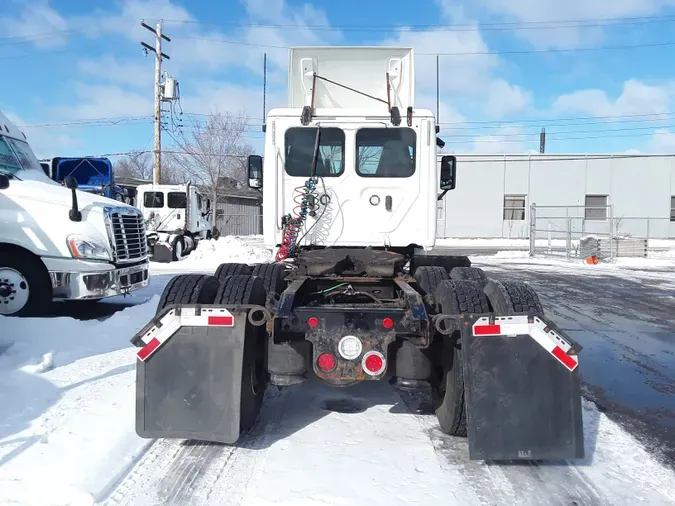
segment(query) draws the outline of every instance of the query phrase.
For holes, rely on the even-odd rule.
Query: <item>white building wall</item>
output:
[[[457,188],[446,195],[439,217],[438,237],[501,237],[524,238],[529,236],[528,224],[530,205],[535,203],[542,214],[571,215],[574,229],[588,233],[608,231],[609,221],[583,219],[587,196],[606,196],[607,204],[613,207],[614,224],[620,234],[657,238],[675,238],[675,222],[671,222],[671,197],[675,195],[675,156],[661,156],[627,157],[620,155],[457,155]],[[504,196],[525,196],[525,220],[504,220]],[[579,206],[578,209],[551,209],[546,206]]]

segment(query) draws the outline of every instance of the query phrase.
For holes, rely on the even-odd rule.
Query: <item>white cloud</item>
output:
[[[522,135],[523,133],[522,129],[517,126],[503,126],[496,129],[494,133],[478,136],[473,139],[470,151],[474,153],[485,154],[507,154],[532,153],[536,151],[527,148],[526,137]]]
[[[665,153],[670,154],[675,154],[675,132],[668,129],[657,129],[652,138],[649,146],[651,152],[661,154]]]
[[[73,104],[58,106],[52,109],[54,116],[70,119],[115,118],[125,117],[152,116],[153,110],[153,99],[151,93],[142,94],[135,91],[129,91],[114,85],[93,85],[81,83],[75,83],[74,88],[76,100]]]
[[[58,12],[51,8],[46,0],[23,4],[23,8],[17,16],[0,16],[0,28],[3,38],[14,38],[6,44],[19,48],[23,44],[30,43],[39,48],[48,48],[62,46],[67,42],[66,32],[67,22]]]
[[[78,71],[89,76],[97,78],[101,81],[112,83],[137,86],[151,90],[154,82],[154,66],[142,60],[141,62],[129,61],[120,61],[115,57],[111,55],[105,55],[100,58],[80,60],[77,64]]]
[[[520,113],[529,108],[532,101],[532,93],[519,86],[510,84],[506,81],[502,79],[496,79],[489,85],[488,90],[487,104],[485,108],[487,115],[493,118],[500,119],[512,114]]]
[[[597,20],[605,20],[606,26],[612,26],[606,20],[619,18],[644,16],[657,14],[665,8],[675,4],[675,0],[568,0],[564,2],[557,0],[485,0],[479,5],[473,2],[464,1],[466,8],[490,12],[509,22],[539,23],[549,21],[558,22],[554,29],[551,24],[542,23],[536,30],[536,24],[524,25],[523,29],[510,32],[540,48],[549,48],[572,47],[597,43],[602,39],[606,30],[605,26],[592,26],[580,27],[578,23],[560,23],[566,21],[588,20],[585,25],[598,25]],[[449,0],[443,1],[449,4]]]
[[[39,159],[54,156],[54,153],[62,153],[66,151],[79,149],[83,147],[81,140],[73,136],[63,127],[51,127],[47,128],[39,127],[25,127],[20,125],[30,124],[18,115],[10,111],[4,111],[5,115],[14,123],[19,126],[19,129],[24,132],[31,147]]]
[[[656,114],[668,112],[671,102],[671,86],[652,86],[645,84],[638,80],[632,79],[625,82],[621,94],[615,99],[611,99],[604,90],[596,89],[581,90],[569,94],[558,96],[553,105],[553,109],[557,112],[565,112],[569,111],[582,112],[592,116],[628,116],[646,114]]]

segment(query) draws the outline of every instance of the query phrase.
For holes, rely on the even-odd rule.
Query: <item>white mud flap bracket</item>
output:
[[[463,318],[462,343],[469,450],[471,460],[546,460],[579,459],[584,457],[583,431],[578,356],[581,347],[552,324],[538,316],[528,315],[500,316],[470,315]]]
[[[130,340],[137,348],[136,433],[143,438],[175,438],[213,441],[232,444],[238,440],[240,432],[240,411],[243,350],[248,312],[245,308],[230,309],[219,306],[168,306]]]

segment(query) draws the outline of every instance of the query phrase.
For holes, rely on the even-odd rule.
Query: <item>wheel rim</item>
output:
[[[30,289],[26,278],[17,270],[7,267],[2,267],[0,270],[0,314],[6,315],[15,313],[23,309],[28,302],[30,295]]]

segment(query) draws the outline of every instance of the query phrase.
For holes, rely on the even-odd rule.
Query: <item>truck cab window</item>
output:
[[[186,192],[168,192],[167,197],[167,204],[169,208],[174,209],[186,209]]]
[[[288,175],[296,177],[311,177],[313,155],[317,128],[309,128],[295,127],[287,130],[285,134],[285,170]],[[321,134],[319,148],[319,155],[317,160],[316,175],[326,177],[336,177],[341,175],[344,171],[345,132],[338,128],[321,128]]]
[[[14,174],[22,168],[19,163],[6,140],[4,137],[0,136],[0,172],[7,174]]]
[[[144,207],[149,208],[160,208],[164,207],[164,196],[163,192],[145,192],[143,197]]]
[[[384,178],[409,177],[415,173],[416,157],[416,132],[409,128],[365,128],[358,131],[356,137],[356,170],[359,175],[365,177],[380,177]]]

